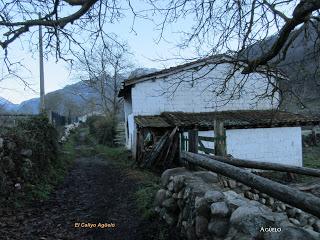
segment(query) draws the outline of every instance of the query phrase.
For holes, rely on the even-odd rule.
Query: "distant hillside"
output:
[[[101,101],[100,96],[96,90],[87,86],[81,82],[79,82],[71,85],[68,85],[62,89],[46,94],[45,98],[46,108],[53,111],[57,112],[63,115],[68,115],[70,111],[70,113],[75,116],[80,116],[93,111],[98,111],[102,109],[99,106]],[[39,98],[35,98],[25,101],[20,104],[14,104],[3,98],[0,98],[0,106],[7,112],[25,114],[37,114],[39,111]]]
[[[278,65],[287,75],[289,78],[289,82],[281,85],[281,89],[286,89],[296,95],[296,97],[289,96],[289,94],[285,94],[282,109],[294,112],[298,112],[314,114],[320,114],[320,43],[318,33],[319,29],[316,29],[312,26],[310,26],[298,36],[287,51],[286,59]],[[248,51],[250,58],[256,57],[270,48],[275,39],[273,36],[269,40],[251,47]]]
[[[17,104],[15,104],[11,102],[4,98],[0,97],[0,112],[11,112],[16,110],[19,105]]]

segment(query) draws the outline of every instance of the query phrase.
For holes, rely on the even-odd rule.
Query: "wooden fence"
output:
[[[312,194],[303,192],[299,190],[271,180],[257,175],[227,162],[233,160],[227,158],[212,156],[214,157],[183,151],[180,153],[181,163],[186,163],[186,167],[197,166],[212,171],[240,182],[248,186],[267,194],[272,197],[286,203],[303,210],[320,218],[320,198],[319,198]],[[277,171],[288,171],[295,172],[296,169],[300,174],[311,175],[307,172],[310,171],[315,176],[320,176],[320,170],[304,168],[303,167],[287,168],[280,164],[272,164],[282,168]],[[250,167],[255,168],[255,165]]]
[[[207,154],[214,154],[214,143],[216,138],[212,137],[204,136],[198,136],[198,148],[197,146],[198,151],[200,151]],[[182,132],[180,136],[181,142],[181,151],[189,151],[189,140],[188,136],[184,136],[184,135]],[[208,142],[212,143],[212,148],[206,147],[204,143],[204,142]]]

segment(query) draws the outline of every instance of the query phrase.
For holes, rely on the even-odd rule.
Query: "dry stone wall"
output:
[[[303,212],[299,209],[293,208],[253,189],[229,179],[220,177],[216,174],[208,171],[190,171],[184,168],[176,168],[167,170],[162,174],[161,181],[162,188],[157,193],[155,197],[155,209],[161,218],[165,220],[168,225],[178,228],[183,238],[190,239],[199,239],[203,240],[210,239],[254,239],[277,240],[288,239],[292,240],[297,239],[320,239],[319,219],[309,214]]]

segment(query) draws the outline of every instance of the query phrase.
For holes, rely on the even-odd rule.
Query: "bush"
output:
[[[55,170],[60,163],[58,159],[58,134],[54,127],[50,124],[48,119],[46,116],[40,115],[18,122],[17,126],[10,129],[4,134],[0,136],[4,141],[2,148],[0,148],[0,174],[2,171],[0,178],[0,182],[2,182],[1,195],[10,195],[10,193],[13,189],[13,184],[18,183],[24,186],[31,186],[40,182],[44,182],[49,177],[50,173],[55,172]],[[12,167],[8,167],[6,163],[10,163]]]
[[[91,134],[97,138],[99,144],[105,144],[103,145],[113,146],[115,142],[113,142],[116,132],[116,128],[117,124],[116,120],[112,117],[95,116],[88,118],[87,122],[89,129],[90,134]]]

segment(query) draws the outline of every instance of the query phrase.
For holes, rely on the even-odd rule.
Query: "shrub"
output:
[[[48,119],[46,116],[40,115],[20,121],[18,122],[17,126],[10,129],[5,134],[1,134],[1,138],[4,139],[4,143],[0,151],[0,172],[5,173],[0,175],[0,181],[2,182],[1,195],[10,195],[10,193],[13,189],[13,184],[18,183],[24,186],[33,185],[45,181],[60,163],[58,159],[58,134],[54,127],[50,124]],[[10,163],[13,166],[9,168],[6,162]]]
[[[116,128],[117,124],[116,120],[112,117],[108,116],[109,117],[96,116],[92,116],[94,117],[90,117],[87,121],[87,123],[89,127],[90,134],[94,135],[97,139],[99,144],[103,144],[105,145],[112,146],[114,145],[113,141],[116,133]]]

